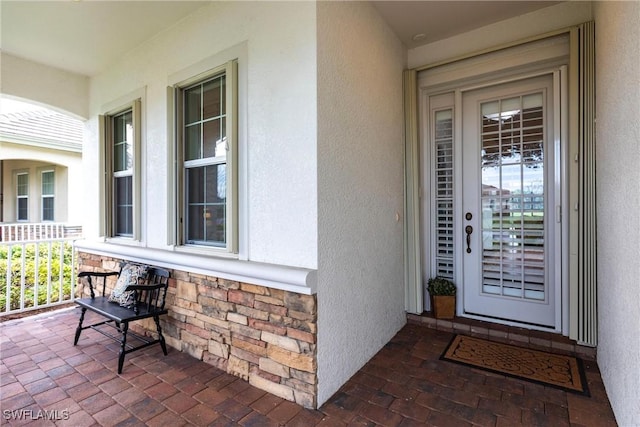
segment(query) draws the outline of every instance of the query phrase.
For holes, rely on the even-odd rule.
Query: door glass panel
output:
[[[545,188],[543,156],[544,144],[544,129],[543,92],[491,101],[482,104],[480,109],[481,119],[482,211],[482,293],[529,300],[545,300],[545,208],[544,204]]]

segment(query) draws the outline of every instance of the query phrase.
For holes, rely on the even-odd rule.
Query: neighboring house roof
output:
[[[77,152],[82,152],[83,125],[82,121],[46,108],[36,108],[32,110],[12,113],[0,114],[0,141]]]

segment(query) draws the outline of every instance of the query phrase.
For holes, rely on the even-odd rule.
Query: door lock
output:
[[[466,238],[467,247],[466,251],[467,253],[471,253],[472,251],[470,247],[471,241],[471,235],[473,231],[473,227],[471,225],[467,225],[465,228]]]

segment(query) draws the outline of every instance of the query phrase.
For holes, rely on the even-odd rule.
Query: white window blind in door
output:
[[[436,224],[434,230],[435,253],[434,262],[435,275],[454,279],[454,181],[453,138],[453,109],[446,109],[433,112],[434,132],[433,140],[434,148],[434,155],[435,215]]]

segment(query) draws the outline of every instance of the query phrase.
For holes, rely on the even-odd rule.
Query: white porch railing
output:
[[[0,242],[0,316],[55,306],[73,301],[76,293],[76,266],[74,240],[58,238],[45,240],[29,240],[8,242],[4,241]]]
[[[68,226],[62,223],[46,222],[41,223],[20,223],[0,224],[0,241],[5,242],[18,242],[53,239],[61,239],[79,235],[81,232],[81,227],[73,226]]]

